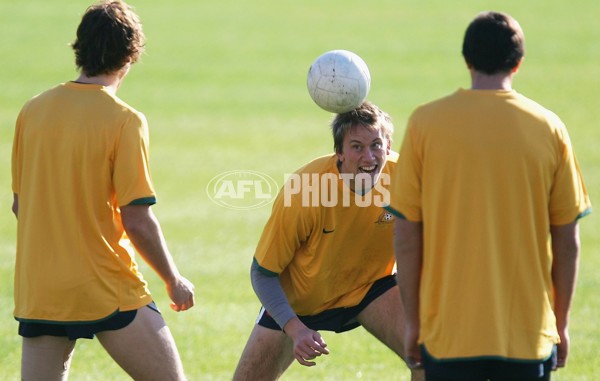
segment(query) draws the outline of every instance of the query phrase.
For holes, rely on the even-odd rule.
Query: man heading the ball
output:
[[[319,330],[342,332],[361,326],[403,358],[403,312],[394,274],[395,263],[393,251],[393,217],[382,208],[389,195],[387,189],[398,155],[389,150],[393,128],[389,115],[369,102],[365,102],[356,109],[336,116],[332,123],[335,153],[315,159],[291,175],[275,201],[271,216],[265,227],[257,247],[251,269],[252,285],[263,306],[237,367],[233,380],[273,380],[279,378],[295,359],[302,365],[313,366],[315,357],[329,354],[329,350]],[[414,371],[413,380],[420,379],[419,371]]]

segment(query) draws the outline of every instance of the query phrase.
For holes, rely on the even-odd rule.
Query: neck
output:
[[[512,90],[513,72],[507,73],[499,73],[491,75],[479,72],[471,69],[471,76],[472,82],[471,89],[476,90]]]
[[[130,66],[129,62],[127,65],[120,70],[115,71],[107,74],[103,74],[95,76],[88,76],[82,72],[76,80],[76,82],[88,84],[95,84],[103,86],[107,88],[111,93],[115,94],[120,86],[124,78],[127,74]]]

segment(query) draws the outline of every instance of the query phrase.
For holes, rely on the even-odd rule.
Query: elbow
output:
[[[141,229],[139,224],[132,221],[128,221],[124,220],[123,223],[123,227],[128,236],[132,237],[133,236],[138,236],[140,233],[142,229]]]
[[[139,218],[123,218],[122,223],[125,231],[129,237],[138,237],[142,236],[146,234],[148,230],[148,224],[144,223],[145,221]]]

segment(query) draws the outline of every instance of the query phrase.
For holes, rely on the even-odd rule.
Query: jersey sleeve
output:
[[[155,193],[151,179],[149,167],[149,134],[146,120],[143,114],[139,113],[132,113],[128,120],[124,123],[116,149],[113,166],[113,182],[119,205],[140,204],[153,204],[156,202]]]
[[[561,124],[560,128],[556,130],[558,149],[558,165],[555,173],[553,186],[551,190],[549,206],[550,216],[550,223],[553,225],[562,225],[570,223],[583,216],[591,212],[591,203],[589,197],[578,162],[573,150],[567,130]]]
[[[286,188],[285,186],[280,192],[274,202],[272,213],[266,224],[256,249],[254,258],[261,270],[266,273],[280,274],[292,260],[297,250],[303,242],[307,241],[311,233],[312,220],[311,212],[314,208],[306,207],[302,207],[300,196],[292,196],[291,203],[285,201],[284,193]]]

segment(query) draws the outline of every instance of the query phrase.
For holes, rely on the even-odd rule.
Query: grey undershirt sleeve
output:
[[[282,288],[278,276],[270,276],[260,271],[258,263],[254,260],[251,267],[251,282],[254,290],[263,306],[269,313],[275,321],[282,329],[289,320],[296,316],[288,301]]]

